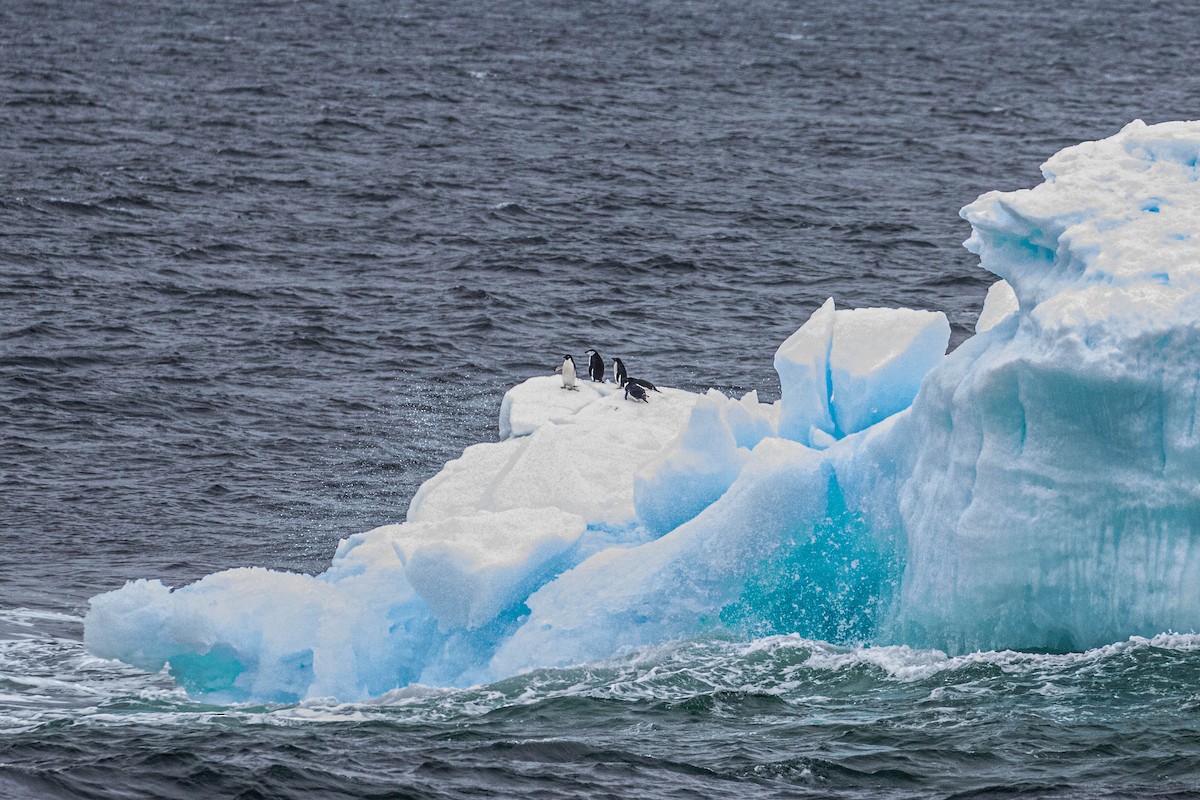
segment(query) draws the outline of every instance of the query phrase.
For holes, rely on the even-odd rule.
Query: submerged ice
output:
[[[665,389],[647,404],[627,402],[614,385],[583,382],[571,393],[553,376],[532,378],[507,392],[501,407],[501,441],[472,446],[419,489],[404,521],[343,540],[328,570],[316,576],[236,568],[171,591],[157,580],[139,580],[91,600],[84,637],[91,652],[156,672],[165,667],[190,691],[218,698],[292,701],[317,695],[359,700],[410,683],[463,684],[498,678],[521,670],[601,659],[619,650],[723,628],[750,635],[789,633],[836,643],[905,644],[956,653],[999,648],[1073,650],[1200,625],[1200,194],[1200,123],[1134,124],[1110,138],[1066,149],[1043,164],[1044,183],[1031,190],[986,194],[961,211],[974,230],[966,245],[996,277],[972,338],[945,356],[950,327],[940,313],[899,309],[838,309],[831,299],[779,348],[775,361],[783,396],[778,403]]]

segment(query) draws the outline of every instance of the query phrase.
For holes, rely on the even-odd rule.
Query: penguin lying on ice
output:
[[[585,352],[590,356],[589,365],[589,377],[594,381],[599,382],[603,382],[605,369],[603,359],[595,349],[589,349]]]
[[[661,393],[654,384],[647,380],[631,377],[626,377],[626,384],[635,384],[644,389],[646,389]]]
[[[576,374],[576,370],[572,355],[564,355],[563,363],[554,371],[562,374],[562,388],[569,390],[578,390],[575,384]]]
[[[632,396],[635,401],[640,400],[648,403],[648,397],[645,389],[640,385],[631,381],[627,381],[624,386],[626,401]]]

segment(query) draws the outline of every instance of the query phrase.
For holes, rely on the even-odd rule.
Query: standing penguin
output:
[[[589,365],[589,376],[593,381],[600,382],[604,381],[604,373],[605,371],[604,362],[599,353],[593,349],[589,349],[585,352],[590,356]]]
[[[620,358],[614,358],[613,360],[614,380],[618,387],[623,387],[627,378],[627,372],[625,366]]]
[[[554,371],[562,374],[562,389],[577,390],[575,385],[576,375],[576,370],[572,355],[564,355],[563,363]]]
[[[625,399],[627,400],[632,396],[635,401],[640,400],[647,403],[649,402],[646,390],[640,385],[628,380],[624,386],[625,392]]]

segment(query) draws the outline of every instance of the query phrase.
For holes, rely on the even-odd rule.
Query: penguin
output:
[[[641,385],[630,380],[626,382],[624,386],[625,392],[625,399],[627,400],[632,396],[635,401],[640,400],[644,402],[649,402],[646,391]]]
[[[618,387],[623,387],[627,378],[627,372],[625,366],[620,358],[614,358],[613,360],[614,380]]]
[[[647,380],[637,378],[627,377],[625,382],[628,384],[636,384],[646,389],[661,393],[654,384]]]
[[[562,388],[569,390],[578,390],[575,384],[576,374],[576,370],[572,355],[564,355],[563,363],[554,371],[562,374]]]
[[[586,352],[590,357],[588,372],[591,379],[596,382],[603,382],[605,369],[604,362],[599,353],[593,349],[588,349]]]

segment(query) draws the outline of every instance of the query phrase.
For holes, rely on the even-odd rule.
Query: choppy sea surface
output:
[[[1189,796],[1200,794],[1200,636],[1167,633],[1078,654],[982,653],[957,658],[904,648],[845,648],[789,637],[684,641],[464,690],[412,686],[365,704],[218,707],[191,700],[169,680],[89,656],[80,643],[87,598],[145,576],[178,586],[223,568],[252,565],[316,573],[327,565],[339,538],[402,518],[416,487],[470,443],[494,440],[500,398],[507,387],[592,346],[666,385],[778,397],[772,352],[829,295],[841,306],[902,305],[946,311],[957,343],[969,335],[990,278],[959,245],[969,232],[956,211],[984,191],[1036,185],[1038,164],[1063,146],[1111,134],[1135,117],[1151,122],[1197,117],[1200,20],[1189,3],[781,2],[384,2],[69,2],[10,0],[0,5],[0,795],[7,797],[522,798]]]

